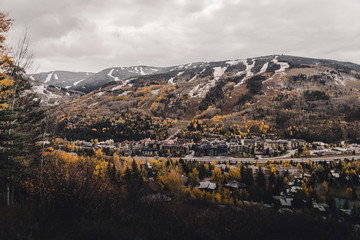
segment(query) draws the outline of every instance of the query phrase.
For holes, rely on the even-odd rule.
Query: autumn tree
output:
[[[212,176],[211,178],[218,184],[222,184],[224,181],[224,175],[223,175],[221,170],[219,169],[221,168],[215,167],[213,171]]]
[[[184,189],[185,191],[184,181],[179,169],[175,168],[176,169],[171,169],[170,171],[166,171],[159,174],[158,179],[161,182],[165,189],[169,191],[174,199],[179,200],[181,200],[184,196]]]
[[[189,182],[191,186],[195,187],[198,183],[199,185],[200,180],[199,176],[199,172],[195,167],[191,173],[189,173],[188,178],[188,182]]]
[[[6,38],[5,33],[9,30],[12,20],[7,18],[7,17],[4,13],[0,12],[0,173],[2,201],[9,205],[12,200],[10,197],[10,192],[14,185],[16,173],[19,167],[18,161],[14,160],[15,151],[10,151],[9,146],[16,137],[12,130],[15,126],[11,124],[14,120],[15,116],[9,108],[9,100],[13,92],[12,88],[15,82],[8,76],[8,74],[10,67],[13,63],[8,54],[9,53],[4,43]]]

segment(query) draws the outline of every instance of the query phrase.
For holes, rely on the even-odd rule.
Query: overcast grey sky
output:
[[[33,49],[37,56],[40,66],[37,71],[65,70],[76,71],[98,71],[109,67],[139,65],[167,66],[199,61],[211,61],[253,57],[274,54],[288,54],[309,57],[327,58],[354,62],[360,64],[360,0],[185,0],[0,0],[0,10],[9,14],[15,21],[9,34],[9,41],[13,42],[24,30],[28,26]]]

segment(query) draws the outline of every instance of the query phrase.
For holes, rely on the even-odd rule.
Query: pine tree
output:
[[[24,160],[34,159],[35,149],[35,142],[40,140],[41,134],[42,121],[44,117],[44,111],[39,108],[39,101],[34,101],[35,95],[30,93],[31,86],[25,76],[25,70],[14,63],[18,60],[9,57],[9,53],[1,41],[0,42],[0,137],[0,188],[1,200],[8,205],[14,202],[14,194],[21,176]],[[4,40],[6,38],[1,34],[7,31],[12,21],[7,20],[1,12],[0,14],[0,40]]]

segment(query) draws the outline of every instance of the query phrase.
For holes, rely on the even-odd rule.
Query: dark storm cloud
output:
[[[0,0],[0,9],[7,12],[15,20],[9,39],[13,41],[26,24],[29,28],[34,49],[40,62],[40,71],[59,69],[84,71],[97,71],[107,67],[143,64],[165,66],[200,61],[222,60],[258,56],[277,53],[314,57],[329,58],[360,63],[360,1],[356,0],[254,0],[250,1],[238,0],[205,0],[201,1],[187,0],[105,0],[101,1],[93,0]]]

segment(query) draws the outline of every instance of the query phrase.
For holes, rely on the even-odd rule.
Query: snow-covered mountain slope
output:
[[[61,71],[54,71],[50,72],[46,72],[29,75],[30,79],[48,84],[55,85],[68,88],[71,88],[75,86],[80,82],[85,79],[93,75],[95,73],[85,72],[81,72]]]
[[[62,103],[68,102],[76,99],[84,95],[84,93],[77,91],[68,89],[64,87],[58,86],[50,85],[46,83],[42,83],[37,81],[30,81],[31,86],[32,85],[30,92],[36,94],[36,98],[41,100],[41,104],[45,106],[54,106],[59,105]]]
[[[85,92],[95,90],[80,99],[81,109],[86,110],[88,106],[97,101],[98,105],[92,105],[91,110],[105,112],[110,115],[112,111],[133,108],[147,112],[157,116],[165,116],[188,119],[201,115],[207,109],[216,109],[223,114],[228,114],[249,108],[250,113],[254,107],[264,108],[271,105],[271,101],[279,95],[292,91],[300,94],[297,98],[302,99],[302,92],[309,91],[320,91],[330,96],[335,95],[340,96],[339,92],[356,98],[360,91],[360,81],[359,66],[355,64],[345,63],[329,60],[310,59],[279,55],[268,56],[246,59],[193,63],[177,66],[162,68],[139,67],[125,68],[112,68],[106,69],[78,83],[76,87],[86,88]]]
[[[105,69],[93,75],[88,77],[82,81],[75,83],[77,84],[70,89],[78,90],[87,93],[104,86],[109,83],[118,82],[121,84],[122,81],[133,77],[142,76],[155,73],[162,69],[158,67],[142,66],[134,66],[130,67],[116,67]]]

